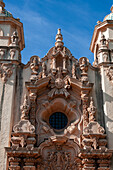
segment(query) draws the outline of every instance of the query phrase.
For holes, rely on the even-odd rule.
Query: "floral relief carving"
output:
[[[3,82],[6,83],[8,79],[9,78],[10,78],[13,72],[13,69],[12,64],[4,63],[0,65],[0,76]]]
[[[63,79],[62,71],[61,68],[58,68],[58,72],[57,72],[56,76],[52,76],[51,80],[50,81],[49,88],[50,86],[51,90],[48,94],[49,98],[51,98],[51,99],[56,96],[65,96],[67,99],[70,95],[69,92],[66,90],[70,89],[70,82],[68,77],[64,77]]]

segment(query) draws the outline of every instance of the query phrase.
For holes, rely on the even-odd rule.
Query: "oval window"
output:
[[[59,130],[65,128],[67,126],[68,120],[67,116],[63,113],[61,112],[56,112],[52,114],[49,119],[49,122],[52,128]]]

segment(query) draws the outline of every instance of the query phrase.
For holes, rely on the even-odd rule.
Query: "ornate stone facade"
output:
[[[78,60],[73,57],[69,49],[64,46],[62,33],[60,28],[56,36],[55,46],[51,48],[44,58],[41,59],[37,56],[32,56],[27,65],[22,64],[21,61],[20,53],[24,46],[24,42],[23,33],[22,24],[10,14],[3,23],[6,23],[8,18],[12,24],[13,20],[15,24],[14,28],[10,23],[11,30],[10,31],[9,44],[2,45],[0,40],[0,75],[1,79],[0,86],[1,90],[0,107],[0,120],[1,124],[0,139],[0,147],[1,151],[0,156],[0,170],[22,170],[77,170],[108,170],[113,169],[112,158],[113,146],[111,143],[113,136],[113,131],[111,134],[109,129],[113,127],[110,123],[113,123],[113,119],[111,118],[110,122],[108,120],[113,111],[108,107],[113,108],[113,84],[109,81],[112,81],[112,63],[109,54],[111,53],[103,32],[99,40],[96,40],[94,36],[100,29],[95,28],[95,33],[92,40],[91,46],[91,50],[96,49],[94,53],[95,57],[94,66],[91,65],[86,57],[82,57]],[[0,0],[3,16],[0,14],[0,22],[5,15],[4,10],[5,4]],[[111,94],[111,99],[107,90],[107,83],[109,83]],[[102,23],[98,22],[98,26],[102,27]],[[111,26],[113,27],[113,21],[110,21]],[[104,26],[109,21],[104,21]],[[105,26],[109,28],[109,25]]]

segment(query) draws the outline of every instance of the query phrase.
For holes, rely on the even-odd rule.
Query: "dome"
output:
[[[111,13],[107,15],[104,19],[104,21],[109,20],[113,20],[113,4],[110,10],[111,10]]]

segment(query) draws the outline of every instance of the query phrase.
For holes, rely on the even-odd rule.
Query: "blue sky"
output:
[[[64,40],[64,45],[69,48],[73,56],[78,59],[83,56],[87,57],[92,64],[93,60],[93,55],[89,49],[91,40],[96,23],[98,20],[102,21],[105,16],[110,13],[110,8],[113,2],[112,0],[7,0],[9,1],[4,0],[6,5],[6,9],[12,13],[15,18],[20,18],[20,20],[24,25],[25,48],[22,52],[22,61],[25,65],[29,61],[30,57],[37,54],[40,58],[44,57],[50,48],[54,46],[55,40],[55,36],[57,32],[57,28],[61,28]]]

